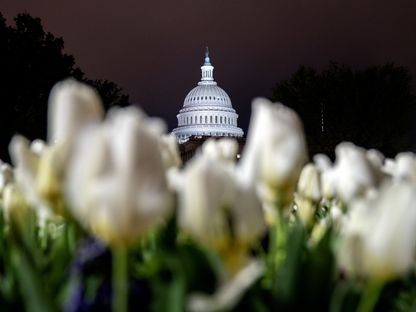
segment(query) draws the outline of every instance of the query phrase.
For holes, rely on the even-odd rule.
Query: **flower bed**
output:
[[[28,140],[16,134],[9,146],[14,167],[2,163],[0,178],[0,303],[2,310],[56,311],[120,311],[135,310],[168,311],[304,311],[410,311],[416,308],[416,284],[415,265],[416,243],[416,156],[411,153],[400,153],[393,159],[387,159],[377,150],[365,150],[348,142],[337,145],[333,164],[326,155],[317,155],[309,163],[301,121],[293,111],[283,105],[259,98],[253,101],[253,113],[245,149],[237,164],[237,143],[231,139],[207,140],[194,158],[185,165],[181,164],[175,138],[166,134],[166,126],[162,120],[147,117],[139,108],[112,109],[105,117],[100,98],[91,88],[72,80],[56,84],[50,94],[47,142]]]

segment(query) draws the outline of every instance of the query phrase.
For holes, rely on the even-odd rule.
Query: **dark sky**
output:
[[[77,64],[91,78],[105,78],[116,82],[129,94],[132,102],[140,104],[150,115],[160,116],[167,120],[171,128],[176,125],[176,115],[188,91],[195,86],[199,79],[204,47],[209,46],[214,67],[214,76],[219,85],[227,91],[240,117],[240,124],[245,130],[249,119],[251,98],[261,95],[268,96],[276,82],[288,78],[301,64],[310,65],[320,69],[331,61],[341,62],[359,68],[368,65],[389,62],[408,67],[416,78],[416,0],[410,0],[219,0],[112,0],[74,0],[70,1],[42,0],[1,0],[0,8],[10,24],[13,16],[20,12],[27,12],[42,19],[45,29],[65,39],[65,51],[75,56]]]

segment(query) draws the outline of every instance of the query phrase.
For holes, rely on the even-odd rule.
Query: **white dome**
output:
[[[199,106],[203,105],[204,106],[208,105],[215,106],[227,107],[232,108],[231,100],[227,93],[221,88],[215,84],[201,84],[192,89],[185,98],[183,107],[185,108]]]
[[[234,137],[242,137],[243,133],[242,129],[237,127],[237,122],[238,116],[232,106],[231,100],[227,93],[217,85],[213,78],[213,71],[214,67],[211,65],[207,49],[204,63],[201,67],[202,75],[201,80],[196,87],[189,92],[184,101],[182,108],[177,116],[179,126],[172,131],[176,136],[180,144],[186,141],[192,136],[210,136],[221,137],[225,136]]]

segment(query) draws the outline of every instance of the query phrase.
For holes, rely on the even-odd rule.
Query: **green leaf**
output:
[[[306,235],[303,225],[298,220],[289,231],[286,244],[286,256],[283,264],[280,269],[276,280],[275,293],[278,297],[278,300],[284,304],[289,303],[296,297],[296,288],[298,280],[298,275],[300,274],[300,270],[302,255],[305,249]]]
[[[46,312],[55,310],[52,305],[44,291],[44,285],[42,284],[40,276],[37,273],[31,262],[24,253],[20,249],[16,248],[12,250],[12,257],[16,272],[21,293],[23,297],[25,305],[27,311],[36,312]]]

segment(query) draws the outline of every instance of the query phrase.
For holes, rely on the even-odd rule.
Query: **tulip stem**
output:
[[[279,270],[284,260],[285,254],[285,248],[286,240],[284,228],[284,223],[283,216],[279,210],[277,210],[275,218],[274,223],[271,228],[270,234],[269,249],[269,254],[270,276],[271,280],[275,280]]]
[[[372,279],[374,280],[370,280],[365,288],[358,307],[357,312],[370,312],[374,310],[375,305],[376,305],[379,298],[384,285],[385,284],[381,281],[377,279]]]
[[[127,259],[127,251],[125,247],[114,247],[112,250],[112,275],[113,297],[113,312],[126,312],[128,307],[128,292]]]

